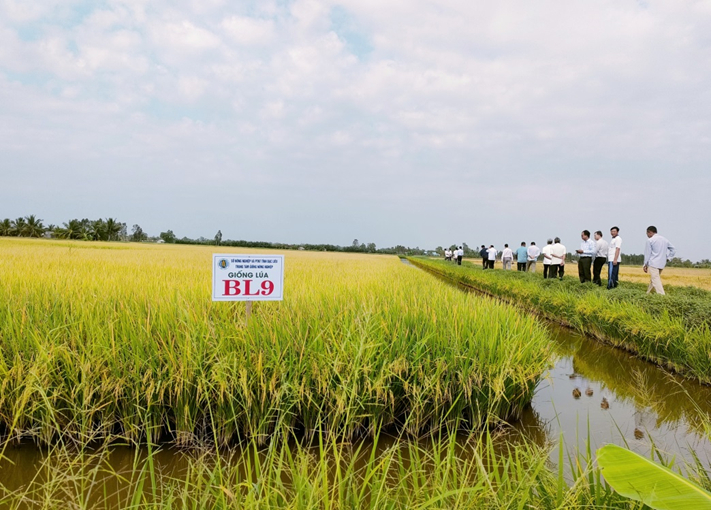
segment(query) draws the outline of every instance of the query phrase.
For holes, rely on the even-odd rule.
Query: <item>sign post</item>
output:
[[[252,301],[283,301],[284,255],[213,254],[212,283],[212,301],[246,301],[246,321],[248,325],[252,312]]]

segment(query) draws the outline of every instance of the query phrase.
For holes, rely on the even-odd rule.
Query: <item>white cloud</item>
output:
[[[240,44],[247,45],[263,45],[271,43],[275,38],[274,22],[270,20],[257,19],[238,16],[232,16],[225,19],[220,23],[222,27],[232,40]]]
[[[220,44],[220,40],[212,31],[199,27],[188,21],[180,21],[182,22],[160,23],[152,28],[152,35],[157,46],[167,49],[172,52],[179,51],[193,52],[198,53],[208,49],[216,48]]]
[[[222,1],[111,0],[89,12],[80,12],[74,3],[0,1],[0,145],[14,164],[41,173],[48,159],[64,164],[54,171],[69,174],[110,156],[119,175],[163,176],[170,168],[175,186],[187,181],[199,196],[194,180],[208,162],[213,173],[230,182],[282,183],[291,192],[344,194],[335,205],[344,216],[360,214],[351,204],[370,198],[385,212],[378,193],[396,189],[400,209],[419,197],[434,201],[479,194],[493,198],[535,196],[536,205],[547,187],[522,186],[531,173],[550,182],[551,194],[568,194],[592,175],[615,177],[641,193],[635,208],[662,192],[651,185],[640,185],[639,172],[646,172],[649,182],[692,171],[705,183],[709,179],[697,170],[711,163],[711,9],[707,2],[608,0],[593,3],[544,0],[536,3],[455,1],[451,2],[350,0],[336,1],[297,0],[289,4],[272,1],[245,5]],[[352,22],[348,25],[369,48],[357,49],[330,19],[337,5]],[[701,207],[681,201],[676,207]],[[256,186],[254,196],[268,192]]]

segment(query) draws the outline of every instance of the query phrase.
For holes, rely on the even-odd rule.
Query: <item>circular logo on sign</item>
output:
[[[229,267],[229,263],[227,259],[220,259],[218,262],[218,266],[222,269],[226,269]]]

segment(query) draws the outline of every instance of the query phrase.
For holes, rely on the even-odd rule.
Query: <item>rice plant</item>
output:
[[[118,438],[138,444],[147,440],[190,445],[213,439],[224,446],[251,439],[259,444],[296,434],[308,439],[317,433],[349,440],[370,435],[384,426],[416,436],[444,427],[474,430],[520,416],[549,360],[547,334],[536,321],[513,308],[462,293],[414,268],[404,266],[396,257],[295,252],[286,255],[285,301],[256,303],[249,326],[245,326],[244,303],[213,303],[210,299],[210,247],[154,246],[36,241],[0,240],[0,385],[0,421],[6,440],[29,438],[43,445],[61,441],[82,445]]]

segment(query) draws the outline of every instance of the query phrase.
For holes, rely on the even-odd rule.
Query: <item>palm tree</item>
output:
[[[121,222],[119,222],[113,218],[108,218],[105,222],[105,229],[108,242],[109,241],[114,241],[119,240],[119,235],[122,229],[123,225]]]
[[[77,219],[73,219],[68,222],[65,222],[63,228],[57,228],[57,237],[64,239],[85,239],[85,231],[81,221]]]
[[[5,219],[0,222],[0,236],[11,236],[12,234],[12,223],[10,219]]]
[[[25,219],[21,217],[16,219],[12,223],[11,234],[9,235],[16,236],[23,236],[25,228]]]
[[[103,219],[99,219],[94,221],[89,222],[88,229],[88,236],[90,240],[96,241],[100,240],[104,241],[107,240],[106,225]]]
[[[42,237],[46,230],[41,220],[34,215],[29,216],[25,217],[25,223],[23,232],[21,235],[28,237]]]

